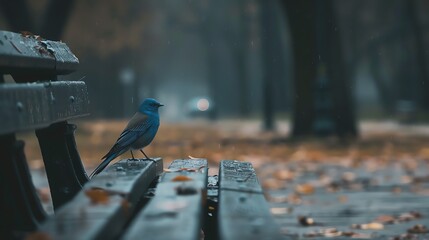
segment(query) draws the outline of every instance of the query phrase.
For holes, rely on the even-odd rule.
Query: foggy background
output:
[[[292,135],[328,135],[353,136],[358,133],[357,121],[361,119],[391,119],[406,123],[426,121],[429,108],[428,75],[428,46],[429,38],[427,9],[429,2],[422,0],[391,0],[305,1],[223,0],[199,0],[179,1],[99,0],[33,1],[17,0],[13,1],[1,1],[0,29],[15,31],[30,31],[43,37],[66,42],[81,62],[79,71],[64,78],[72,80],[83,79],[88,85],[91,103],[91,118],[129,118],[144,98],[153,96],[166,105],[161,111],[162,120],[169,122],[182,121],[198,117],[213,119],[247,118],[264,120],[265,129],[275,129],[275,119],[290,119],[293,125]]]
[[[206,158],[209,164],[209,175],[217,175],[220,160],[229,159],[250,162],[255,168],[265,196],[278,223],[295,237],[311,230],[298,219],[303,216],[315,217],[315,227],[334,227],[347,232],[349,237],[371,238],[383,232],[395,239],[394,234],[410,233],[409,227],[420,223],[420,229],[427,229],[429,212],[425,206],[429,193],[429,58],[429,0],[84,0],[0,0],[0,29],[17,32],[28,31],[45,38],[64,41],[81,62],[78,71],[60,79],[85,81],[88,86],[91,116],[72,121],[77,125],[76,144],[87,172],[91,172],[113,145],[144,98],[153,97],[166,105],[160,109],[161,125],[154,141],[143,150],[150,157],[162,157],[165,168],[175,159]],[[53,213],[50,191],[38,142],[33,130],[17,134],[17,139],[25,140],[25,152],[35,186],[47,212]],[[376,216],[403,216],[417,213],[424,217],[405,222],[386,223],[385,230],[377,228],[360,235],[351,225],[373,222]],[[130,153],[124,153],[117,160],[131,157]],[[135,152],[136,158],[143,158],[142,154]]]

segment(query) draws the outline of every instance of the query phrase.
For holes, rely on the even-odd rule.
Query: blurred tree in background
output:
[[[83,79],[87,82],[91,96],[91,110],[93,118],[116,118],[129,117],[144,97],[156,97],[167,105],[162,114],[166,121],[183,121],[193,117],[196,108],[194,99],[208,99],[211,108],[203,116],[213,119],[237,118],[244,119],[260,119],[264,129],[276,131],[276,119],[292,119],[291,136],[354,136],[358,135],[357,122],[361,117],[370,118],[385,117],[407,120],[426,119],[429,111],[428,68],[429,18],[425,11],[429,6],[429,2],[422,0],[325,0],[275,0],[271,1],[255,0],[200,0],[180,1],[168,0],[122,0],[67,0],[63,1],[45,0],[0,0],[0,28],[13,31],[27,30],[46,38],[63,40],[72,48],[81,61],[80,71],[72,75],[67,79]]]
[[[332,0],[313,0],[297,1],[289,0],[283,2],[290,26],[294,56],[294,88],[295,92],[292,136],[314,135],[323,135],[353,136],[357,134],[352,93],[352,82],[345,67],[339,30]]]

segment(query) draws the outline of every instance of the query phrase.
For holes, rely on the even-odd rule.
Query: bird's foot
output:
[[[143,159],[143,161],[147,161],[148,160],[153,162],[156,163],[156,161],[150,158],[146,155],[142,149],[140,149],[141,153],[147,158]]]
[[[155,163],[156,163],[156,160],[150,158],[146,158],[142,160],[145,161],[151,161]]]
[[[127,160],[127,161],[131,161],[136,162],[134,161],[139,161],[139,159],[134,158],[130,158],[128,159]]]

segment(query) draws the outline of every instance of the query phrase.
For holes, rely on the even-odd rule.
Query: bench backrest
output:
[[[25,130],[35,129],[48,126],[53,123],[67,120],[73,118],[83,116],[88,114],[88,96],[86,86],[84,82],[67,82],[61,81],[55,82],[58,75],[62,75],[70,73],[76,70],[79,62],[75,55],[72,53],[65,43],[44,40],[37,36],[0,31],[0,69],[1,79],[6,74],[10,74],[14,79],[16,83],[6,83],[0,84],[0,134],[5,134]]]
[[[24,130],[35,130],[39,141],[54,205],[56,209],[71,199],[88,179],[77,151],[74,136],[75,125],[67,124],[67,120],[88,115],[89,103],[86,84],[81,81],[58,81],[58,75],[69,74],[77,69],[79,62],[77,58],[70,50],[65,43],[46,40],[36,35],[0,31],[0,149],[2,166],[0,170],[0,193],[3,197],[0,201],[0,232],[1,236],[9,236],[14,233],[36,229],[40,222],[47,216],[42,208],[31,178],[24,152],[24,142],[16,140],[15,133]],[[11,75],[14,81],[7,81],[7,75]]]

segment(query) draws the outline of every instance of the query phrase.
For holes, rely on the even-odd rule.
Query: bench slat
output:
[[[48,126],[53,123],[79,117],[84,116],[89,114],[89,104],[87,88],[85,83],[81,81],[61,81],[57,82],[34,83],[26,84],[0,84],[0,112],[0,134],[5,134],[25,130],[30,130]]]
[[[158,175],[162,173],[162,159],[158,158],[154,162],[146,160],[134,161],[122,160],[108,168],[104,171],[95,177],[85,185],[83,190],[71,201],[59,209],[55,215],[42,224],[38,231],[46,233],[53,239],[112,239],[117,238],[125,224],[131,216],[133,209],[151,183]],[[90,192],[94,193],[98,191],[94,189],[101,189],[101,191],[109,193],[108,202],[103,204],[103,194],[97,194],[93,197],[96,201],[92,203],[90,197],[86,196]]]
[[[25,73],[51,75],[61,75],[71,73],[77,69],[79,62],[77,58],[70,50],[65,43],[52,41],[41,39],[36,39],[35,36],[26,35],[5,31],[0,31],[0,72],[12,74],[16,73],[23,74]]]
[[[273,217],[271,216],[268,205],[265,199],[257,178],[255,171],[250,163],[231,160],[225,160],[221,162],[219,173],[219,206],[218,213],[219,235],[221,240],[238,239],[285,239],[280,234],[280,230]]]
[[[169,167],[169,172],[164,173],[156,190],[155,196],[144,209],[141,213],[138,214],[131,224],[124,236],[123,239],[149,239],[153,240],[162,239],[185,239],[194,240],[200,239],[202,220],[206,198],[207,174],[207,160],[203,159],[195,159],[191,160],[175,160]],[[190,181],[176,181],[181,179]]]

